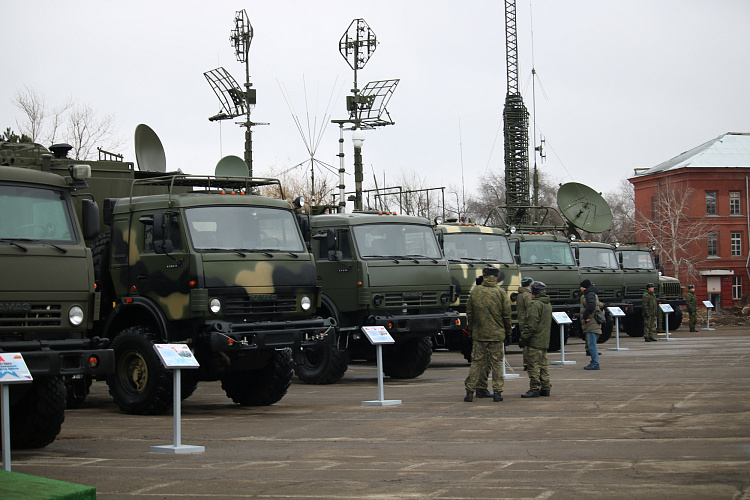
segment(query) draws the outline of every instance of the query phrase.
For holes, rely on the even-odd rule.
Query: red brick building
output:
[[[636,169],[635,176],[629,179],[635,189],[636,229],[637,240],[657,246],[661,262],[665,267],[665,274],[679,277],[684,290],[688,284],[695,284],[698,301],[709,300],[718,308],[728,308],[740,302],[743,296],[750,295],[750,270],[748,266],[750,245],[750,207],[748,197],[750,182],[750,133],[728,133],[720,136],[649,169]]]

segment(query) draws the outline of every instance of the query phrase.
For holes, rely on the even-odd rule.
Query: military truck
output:
[[[606,307],[618,307],[623,308],[627,305],[624,301],[624,289],[623,274],[613,247],[609,244],[587,240],[572,240],[571,244],[579,269],[580,281],[588,279],[597,286],[599,300],[604,303]],[[614,326],[614,321],[609,311],[605,309],[605,322],[602,326],[602,333],[598,337],[598,343],[606,342],[611,336]]]
[[[136,170],[132,162],[103,160],[89,162],[93,174],[82,191],[102,205],[101,234],[91,243],[95,281],[102,298],[99,319],[95,321],[90,334],[110,339],[115,358],[115,373],[107,377],[110,394],[123,411],[133,414],[160,414],[170,409],[173,401],[172,373],[162,366],[153,347],[155,343],[187,343],[202,366],[197,370],[186,370],[182,375],[182,398],[190,396],[200,381],[220,380],[227,396],[239,405],[270,405],[283,398],[294,376],[291,349],[333,341],[331,322],[314,314],[320,299],[314,261],[305,245],[293,208],[288,201],[257,195],[259,190],[270,186],[283,195],[278,179],[221,176],[193,176],[154,169]],[[50,169],[54,171],[62,169],[70,146],[55,147]]]
[[[643,337],[642,297],[648,283],[654,283],[657,287],[656,292],[659,303],[671,304],[674,312],[669,314],[669,326],[670,330],[678,329],[682,322],[682,306],[685,302],[679,281],[675,278],[663,276],[655,263],[652,253],[652,249],[642,245],[632,244],[615,244],[615,252],[622,269],[625,288],[624,293],[624,300],[627,304],[623,309],[626,315],[623,319],[623,328],[630,337]],[[659,313],[659,324],[662,324],[663,314]]]
[[[77,220],[71,196],[78,197],[90,172],[88,167],[68,161],[61,175],[49,173],[49,151],[34,143],[0,143],[0,178],[0,333],[0,353],[20,352],[34,380],[29,384],[13,384],[10,388],[10,434],[12,448],[39,448],[53,442],[61,428],[68,394],[72,404],[86,391],[84,377],[103,376],[113,371],[115,353],[107,348],[108,340],[88,335],[100,307],[100,295],[95,290],[91,250],[86,247],[84,238],[93,236],[98,226],[98,207],[89,199],[83,199],[82,226]],[[15,159],[28,154],[39,157],[39,169],[19,168]]]
[[[514,299],[521,281],[520,269],[514,258],[504,231],[498,228],[482,226],[472,222],[460,222],[455,219],[449,219],[444,222],[436,225],[435,229],[440,245],[449,264],[451,279],[456,291],[455,299],[450,306],[461,314],[465,315],[467,301],[471,291],[476,285],[477,278],[482,275],[482,268],[486,266],[498,267],[505,276],[500,286]],[[432,339],[436,346],[470,353],[468,346],[470,342],[464,330],[450,329],[441,333]],[[513,324],[517,325],[514,308]],[[515,332],[513,335],[517,341],[519,333]]]
[[[431,222],[424,218],[384,212],[356,211],[352,213],[318,213],[309,216],[307,231],[316,261],[319,282],[322,287],[321,315],[333,317],[338,328],[335,346],[315,346],[297,351],[296,375],[304,382],[319,384],[335,383],[344,375],[350,359],[373,359],[375,351],[361,330],[363,326],[384,326],[395,340],[395,344],[383,346],[383,373],[393,378],[413,378],[422,374],[430,363],[432,348],[431,336],[453,328],[461,331],[466,323],[450,306],[455,294],[447,264],[440,250]]]

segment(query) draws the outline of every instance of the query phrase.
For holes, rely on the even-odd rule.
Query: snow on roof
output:
[[[739,167],[750,168],[750,133],[743,133],[729,132],[696,147],[651,168],[636,172],[634,177],[638,177],[686,167],[721,167],[726,168]]]

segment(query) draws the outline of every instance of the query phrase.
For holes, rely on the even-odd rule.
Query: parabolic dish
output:
[[[162,172],[166,172],[166,162],[165,153],[161,141],[155,132],[148,126],[144,124],[140,124],[136,127],[134,140],[136,159],[139,169],[143,171]]]
[[[229,155],[222,158],[217,164],[215,168],[215,176],[220,177],[248,177],[249,173],[249,169],[245,161],[240,157],[232,155]]]
[[[600,233],[610,229],[613,219],[610,207],[601,195],[586,185],[578,183],[566,183],[559,188],[557,195],[557,201],[559,209],[566,219],[575,227],[591,233]]]

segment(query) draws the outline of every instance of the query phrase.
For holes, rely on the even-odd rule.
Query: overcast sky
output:
[[[310,158],[289,108],[290,104],[309,136],[324,132],[314,157],[338,168],[338,126],[326,122],[347,118],[345,99],[353,85],[353,72],[338,51],[338,42],[353,20],[362,17],[376,34],[379,46],[358,76],[359,88],[369,81],[401,79],[387,108],[395,124],[366,132],[363,155],[366,190],[376,175],[379,185],[394,185],[402,171],[423,178],[425,187],[446,186],[473,196],[483,174],[503,171],[502,108],[506,90],[504,1],[407,0],[181,1],[7,0],[0,2],[0,34],[3,56],[0,84],[0,129],[14,128],[21,114],[9,101],[26,84],[44,96],[51,108],[71,97],[94,108],[101,115],[113,114],[126,160],[135,161],[133,134],[138,123],[148,124],[162,139],[169,169],[208,175],[223,155],[244,156],[244,132],[234,121],[208,122],[222,107],[202,74],[221,65],[242,85],[246,76],[244,65],[236,60],[230,38],[236,11],[245,9],[254,30],[249,56],[251,81],[258,94],[252,120],[271,124],[253,128],[254,175],[271,175]],[[559,182],[580,182],[607,194],[638,168],[651,167],[726,132],[750,132],[750,2],[743,0],[519,0],[517,21],[520,86],[527,106],[536,116],[536,137],[545,136],[547,159],[538,166]],[[346,172],[353,172],[352,145],[346,132]],[[354,189],[354,175],[346,175],[347,192]],[[297,167],[298,176],[309,176],[309,167]],[[535,67],[538,79],[532,87],[531,68]]]

